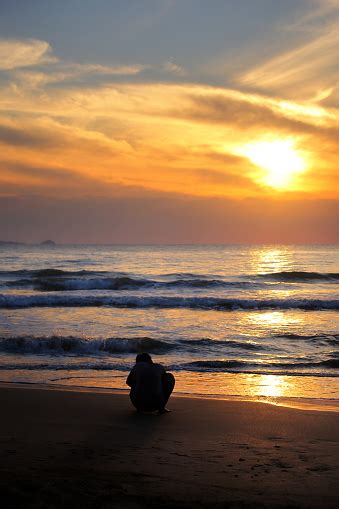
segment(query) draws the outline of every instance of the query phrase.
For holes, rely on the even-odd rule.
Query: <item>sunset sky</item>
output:
[[[339,0],[92,0],[0,0],[0,239],[36,242],[49,237],[59,242],[146,243],[229,243],[338,242],[338,159],[339,119],[338,98]]]

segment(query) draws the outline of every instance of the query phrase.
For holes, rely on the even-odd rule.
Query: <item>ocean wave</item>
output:
[[[173,349],[176,345],[159,340],[147,337],[127,338],[120,338],[92,339],[70,336],[46,336],[40,337],[28,336],[24,337],[20,336],[18,337],[0,337],[0,351],[23,354],[28,353],[60,353],[64,354],[67,353],[80,355],[89,354],[99,354],[104,353],[108,354],[117,353],[136,353],[143,352],[162,353]]]
[[[251,275],[243,275],[239,274],[237,281],[226,281],[222,275],[201,274],[186,272],[170,273],[161,275],[160,280],[155,280],[144,278],[135,278],[136,281],[140,280],[149,282],[151,284],[165,284],[177,286],[185,285],[190,286],[248,285],[259,284],[264,280],[283,282],[302,282],[325,281],[334,282],[339,280],[339,273],[323,273],[311,271],[281,271]],[[117,277],[125,277],[131,280],[133,285],[134,275],[123,272],[111,272],[100,270],[66,270],[52,267],[32,270],[24,269],[9,271],[0,270],[0,276],[32,278],[33,280],[40,279],[55,279],[60,278],[64,280],[77,278],[82,279],[86,279],[93,275],[104,280],[113,280]]]
[[[204,348],[210,352],[214,349],[218,351],[230,349],[248,350],[252,351],[267,350],[267,346],[261,345],[257,343],[248,341],[222,340],[214,340],[210,338],[190,339],[178,339],[177,341],[169,342],[149,337],[121,338],[122,337],[100,338],[87,338],[75,336],[20,336],[0,337],[0,352],[8,352],[21,354],[57,353],[78,355],[101,354],[128,353],[150,352],[155,353],[164,353],[175,349],[185,352],[201,352]],[[268,350],[274,350],[274,347],[270,346]]]
[[[107,371],[123,371],[128,372],[132,367],[124,364],[111,363],[107,362],[88,362],[72,364],[68,363],[64,364],[64,363],[41,362],[43,363],[22,363],[4,364],[0,365],[0,370],[11,370],[9,371],[18,370],[27,370],[32,371],[39,370],[58,371],[79,371],[84,370]]]
[[[189,362],[184,365],[187,369],[196,369],[206,371],[227,371],[236,369],[236,370],[240,369],[241,373],[245,370],[259,370],[260,372],[269,370],[290,371],[304,369],[313,370],[319,368],[324,368],[339,369],[339,359],[335,358],[314,362],[303,361],[287,362],[252,362],[237,360],[201,360]]]
[[[2,286],[14,288],[32,288],[39,291],[49,292],[54,291],[101,290],[135,290],[148,288],[171,289],[180,288],[205,289],[212,288],[220,289],[224,288],[247,289],[260,289],[265,287],[266,283],[261,283],[249,281],[227,281],[212,279],[179,279],[171,281],[160,281],[151,279],[131,277],[124,275],[105,277],[88,277],[88,272],[84,271],[84,275],[78,274],[76,278],[74,274],[66,276],[59,275],[49,276],[42,276],[26,277],[2,282]]]
[[[250,374],[263,375],[298,376],[327,377],[339,377],[338,369],[339,363],[339,359],[329,359],[318,362],[274,363],[259,363],[236,360],[203,360],[171,365],[167,367],[168,371],[179,372],[185,371],[194,372],[225,373]],[[36,363],[28,362],[19,362],[0,364],[0,371],[6,370],[15,371],[13,370],[42,371],[65,371],[69,372],[76,371],[107,371],[113,375],[118,371],[127,372],[132,368],[131,364],[119,362],[111,362],[107,360],[103,360],[79,362],[63,362],[60,357],[60,362],[52,361]]]
[[[273,337],[292,340],[296,340],[316,342],[323,342],[332,345],[339,345],[339,334],[315,334],[307,335],[303,334],[287,333],[277,334]]]
[[[123,290],[138,289],[155,286],[152,281],[145,279],[136,279],[125,276],[119,276],[121,277],[105,278],[99,278],[81,279],[77,278],[59,279],[40,279],[34,282],[34,288],[41,291],[65,291],[88,290]]]
[[[62,295],[50,293],[52,294],[24,295],[0,294],[0,308],[10,308],[55,307],[99,307],[104,306],[120,308],[182,308],[208,310],[218,310],[222,311],[245,310],[286,309],[317,310],[339,310],[339,299],[333,299],[328,300],[324,299],[248,299],[205,297],[138,296],[109,296],[91,295],[87,296],[75,295]]]
[[[258,278],[270,279],[279,281],[284,282],[294,282],[292,281],[301,282],[326,281],[330,282],[339,281],[339,273],[323,273],[304,271],[281,271],[281,272],[262,274],[258,274]]]
[[[210,354],[213,350],[226,352],[229,349],[234,349],[250,351],[279,351],[279,348],[271,345],[262,345],[256,342],[250,341],[222,340],[214,340],[210,338],[190,339],[178,339],[177,341],[169,342],[162,340],[149,337],[131,337],[87,338],[76,336],[53,336],[16,336],[0,337],[0,352],[8,352],[22,354],[56,353],[81,355],[98,354],[131,353],[147,352],[160,353],[164,353],[173,350],[180,350],[184,352],[201,352],[206,348]],[[335,359],[335,352],[333,356]]]
[[[46,268],[42,269],[34,269],[32,270],[24,269],[9,271],[0,271],[0,275],[12,277],[13,276],[21,276],[33,278],[51,278],[63,276],[67,277],[72,276],[85,276],[103,274],[107,274],[107,271],[98,271],[82,270],[74,271],[64,270],[56,268]]]
[[[256,351],[261,350],[267,350],[267,346],[261,345],[255,342],[251,341],[246,341],[224,340],[214,340],[210,338],[202,338],[204,339],[182,340],[179,341],[186,347],[189,346],[193,346],[199,349],[202,347],[214,348],[218,348],[222,347],[239,349]],[[270,350],[275,349],[271,345],[269,348]]]
[[[208,279],[212,277],[212,278],[216,279],[220,277],[220,275],[208,275],[199,273],[185,272],[176,272],[172,273],[168,273],[164,274],[164,277],[179,279]]]

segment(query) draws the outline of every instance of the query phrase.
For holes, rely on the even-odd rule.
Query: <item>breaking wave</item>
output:
[[[159,340],[147,337],[131,338],[118,338],[92,339],[70,336],[54,336],[36,337],[32,336],[22,337],[6,337],[0,338],[0,351],[24,354],[27,353],[68,353],[80,355],[105,353],[109,354],[116,353],[133,353],[146,352],[161,353],[173,349],[176,345]]]
[[[257,275],[261,278],[271,279],[283,282],[294,282],[292,281],[301,282],[324,281],[339,281],[339,273],[323,273],[303,271],[281,271],[281,272],[262,274]]]
[[[48,362],[43,362],[38,364],[36,363],[15,363],[11,364],[9,363],[5,365],[0,365],[0,370],[24,370],[33,371],[37,370],[64,371],[79,371],[84,370],[107,371],[115,371],[117,370],[126,372],[130,370],[130,366],[123,364],[104,362],[88,362],[73,364],[54,363]]]
[[[254,351],[263,350],[267,350],[267,347],[251,341],[219,340],[214,340],[209,338],[193,339],[180,339],[174,342],[169,342],[148,337],[124,338],[119,337],[105,338],[88,338],[73,336],[20,336],[0,337],[0,351],[21,354],[57,353],[83,355],[93,354],[134,353],[144,352],[163,353],[176,349],[180,349],[185,352],[190,351],[198,352],[207,348],[209,351],[213,349],[218,350],[228,348]]]
[[[320,334],[306,335],[291,333],[286,333],[282,334],[277,334],[273,337],[280,338],[285,338],[291,340],[298,340],[314,342],[321,343],[326,343],[334,346],[339,345],[339,334]]]
[[[208,338],[204,338],[202,339],[182,340],[179,342],[186,346],[187,345],[200,348],[205,347],[211,348],[212,347],[218,348],[223,347],[239,349],[255,351],[262,350],[267,350],[267,346],[259,344],[253,341],[248,341],[224,340],[215,340]],[[269,349],[272,349],[271,345]]]
[[[29,270],[25,269],[10,271],[0,271],[0,275],[13,276],[21,276],[34,278],[53,277],[58,277],[63,276],[67,277],[72,276],[87,276],[91,275],[104,274],[108,272],[102,271],[92,271],[88,270],[70,271],[66,271],[61,269],[53,268],[45,268],[43,269]]]
[[[160,281],[144,278],[135,278],[123,275],[112,277],[89,277],[86,271],[86,277],[73,276],[64,277],[60,275],[39,277],[26,277],[14,280],[9,280],[2,283],[5,286],[15,288],[25,288],[30,287],[43,292],[59,291],[96,290],[112,290],[116,291],[123,290],[135,290],[149,288],[161,288],[165,289],[186,288],[198,289],[219,288],[259,289],[264,287],[266,283],[258,283],[250,281],[226,281],[214,279],[202,279],[198,278],[192,279],[179,279],[171,281]]]
[[[281,283],[281,284],[323,282],[339,282],[339,273],[324,273],[301,271],[286,271],[264,274],[240,276],[236,279],[226,280],[219,275],[210,275],[187,273],[164,274],[159,278],[154,279],[145,277],[139,277],[128,273],[86,270],[73,271],[54,268],[45,268],[34,270],[0,271],[0,276],[10,278],[6,281],[2,281],[1,285],[13,288],[32,288],[38,291],[47,292],[87,290],[135,290],[149,288],[179,289],[184,288],[193,289],[246,289],[251,290],[269,288],[274,284]]]
[[[263,362],[259,363],[235,360],[201,360],[189,362],[184,365],[187,370],[200,370],[204,371],[221,372],[227,371],[252,372],[267,373],[269,370],[278,371],[283,373],[290,372],[294,373],[301,369],[305,372],[306,370],[310,375],[309,370],[315,370],[320,368],[339,369],[339,359],[335,358],[331,358],[317,362],[310,362],[304,361],[288,363],[290,362]]]
[[[205,297],[182,297],[160,296],[108,296],[92,295],[88,296],[55,294],[23,295],[0,294],[0,308],[12,308],[53,307],[99,307],[104,306],[120,308],[185,308],[207,310],[222,310],[226,311],[241,310],[288,309],[315,310],[339,310],[339,299],[300,299],[296,298],[284,299],[248,299]]]
[[[34,288],[41,291],[65,291],[88,290],[121,290],[140,289],[155,286],[152,281],[145,279],[136,279],[125,276],[119,276],[121,277],[105,278],[99,278],[81,279],[77,278],[57,279],[40,279],[34,282]]]
[[[267,374],[299,376],[332,377],[338,378],[339,359],[329,359],[319,362],[271,363],[261,363],[233,360],[210,360],[212,361],[201,360],[168,366],[168,369],[172,371],[187,371],[216,373],[220,372],[229,373],[258,374]],[[84,362],[69,363],[63,362],[60,357],[60,362],[56,362],[56,358],[48,362],[32,363],[22,362],[8,363],[0,365],[0,371],[5,370],[21,370],[34,371],[38,370],[61,371],[80,371],[84,370],[103,371],[109,371],[111,375],[119,371],[127,372],[132,368],[130,364],[105,360],[92,360]]]

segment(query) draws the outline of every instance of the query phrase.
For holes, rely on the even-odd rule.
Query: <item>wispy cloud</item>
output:
[[[171,59],[164,63],[164,70],[171,73],[178,74],[184,74],[185,72],[184,68],[176,63]]]
[[[260,171],[245,158],[234,158],[242,145],[270,136],[275,139],[293,136],[300,150],[308,152],[311,146],[318,169],[326,166],[332,175],[336,168],[335,147],[338,134],[337,112],[315,105],[309,105],[221,88],[193,85],[120,83],[108,86],[62,88],[22,89],[9,89],[0,100],[4,118],[0,132],[3,159],[12,165],[15,161],[34,167],[47,167],[53,164],[65,169],[70,168],[109,186],[120,184],[181,193],[194,190],[197,195],[241,196],[262,194],[269,191],[258,187]],[[308,189],[306,176],[300,186],[304,191]]]
[[[13,78],[17,83],[33,89],[43,87],[49,84],[65,82],[71,80],[85,80],[90,76],[130,76],[134,76],[140,73],[148,67],[141,65],[125,65],[107,66],[96,64],[83,64],[67,62],[68,63],[60,63],[51,69],[45,70],[16,70]]]
[[[0,144],[4,144],[13,146],[18,147],[41,148],[45,148],[52,145],[52,139],[44,134],[43,132],[38,133],[30,132],[26,129],[21,128],[9,123],[0,123]]]
[[[288,30],[299,30],[307,32],[323,31],[322,23],[330,23],[333,19],[338,18],[339,0],[308,0],[308,5],[309,7],[305,14],[287,27],[284,27]]]
[[[138,64],[130,65],[123,65],[109,66],[97,64],[89,64],[69,63],[65,63],[64,68],[69,70],[73,75],[80,74],[95,74],[118,75],[135,75],[139,73],[148,67],[143,65]]]
[[[214,196],[255,196],[269,191],[258,184],[260,171],[244,157],[235,158],[241,146],[262,138],[293,137],[302,151],[311,145],[318,168],[323,168],[326,162],[331,176],[336,163],[329,153],[335,153],[334,144],[338,134],[338,111],[320,104],[281,98],[280,87],[297,86],[302,74],[311,80],[315,67],[332,63],[334,47],[337,40],[334,32],[329,32],[297,49],[276,57],[244,76],[243,81],[266,91],[256,92],[190,83],[180,83],[180,76],[186,72],[181,66],[171,59],[157,67],[169,82],[145,82],[152,73],[145,73],[145,77],[138,76],[143,70],[156,68],[139,64],[115,64],[69,62],[53,59],[51,47],[47,42],[35,41],[41,50],[25,62],[31,68],[21,68],[18,57],[5,65],[3,61],[5,80],[0,99],[3,120],[0,126],[0,140],[4,167],[18,185],[24,174],[13,170],[15,162],[28,168],[45,168],[56,167],[66,170],[70,169],[85,178],[79,181],[79,193],[98,190],[107,185],[108,193],[116,185],[145,187],[149,190],[183,193],[192,191],[192,182],[195,195]],[[41,186],[41,175],[34,170],[26,173],[25,186],[30,179]],[[332,92],[332,87],[319,89],[316,101],[324,101]],[[32,41],[21,41],[21,46],[35,47]],[[87,178],[97,182],[97,186],[85,185]],[[302,188],[307,190],[307,184],[303,181]],[[329,57],[322,55],[331,49]],[[311,61],[311,55],[319,56]],[[49,179],[53,174],[45,172]]]
[[[279,27],[281,33],[287,33],[290,40],[290,49],[284,51],[271,57],[263,63],[259,63],[239,76],[237,82],[243,86],[265,91],[266,93],[281,97],[318,102],[330,99],[334,104],[339,93],[338,88],[339,67],[337,61],[339,41],[339,0],[308,0],[309,9],[290,23]],[[300,42],[300,33],[304,34]],[[298,41],[293,46],[293,40]]]
[[[0,39],[0,70],[10,70],[25,67],[33,66],[47,63],[56,62],[57,58],[52,55],[52,49],[48,42],[35,39],[22,40],[6,39]]]
[[[0,39],[0,71],[7,71],[14,85],[17,83],[29,88],[40,88],[53,83],[60,83],[69,80],[85,80],[90,76],[133,76],[140,73],[148,67],[140,64],[127,64],[105,65],[98,63],[81,63],[62,60],[55,56],[49,43],[45,41],[34,39],[21,40],[7,39]],[[34,69],[26,70],[27,66]]]
[[[336,84],[338,77],[338,69],[335,63],[337,55],[339,42],[339,25],[332,28],[329,32],[318,37],[312,40],[306,44],[276,57],[244,74],[240,79],[240,83],[263,89],[277,92],[292,91],[294,96],[303,95],[307,94],[309,98],[325,89],[332,89]]]

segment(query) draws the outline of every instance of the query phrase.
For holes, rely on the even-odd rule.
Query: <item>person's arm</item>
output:
[[[127,378],[126,383],[129,387],[132,387],[136,382],[136,377],[134,367],[129,374]]]

